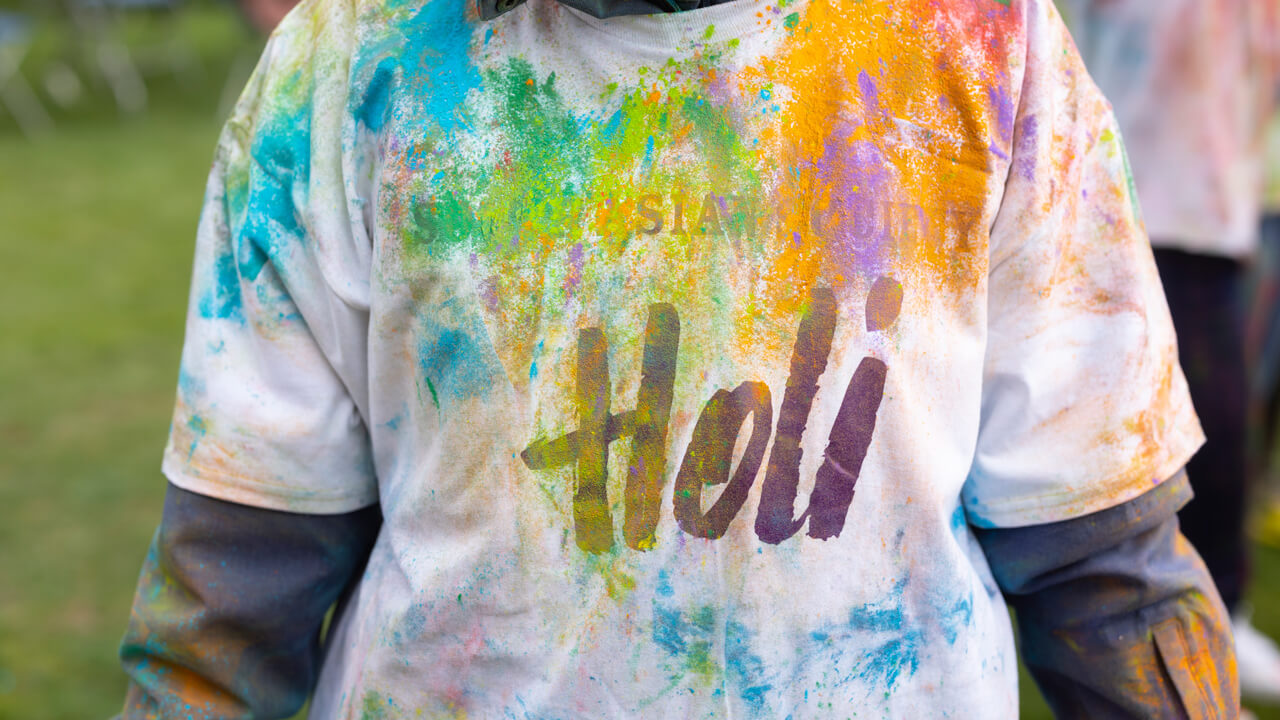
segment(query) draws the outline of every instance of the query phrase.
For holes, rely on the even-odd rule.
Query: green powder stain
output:
[[[703,39],[708,40],[712,38],[714,34],[715,30],[715,25],[708,25],[703,35]]]
[[[700,307],[715,320],[702,353],[729,339],[739,318],[729,312],[737,292],[731,284],[740,274],[729,263],[762,258],[768,246],[755,229],[770,208],[762,193],[778,169],[762,165],[752,145],[757,119],[738,113],[736,97],[724,97],[724,55],[736,42],[705,44],[698,55],[635,70],[635,75],[604,87],[598,108],[585,113],[562,98],[558,77],[542,74],[522,58],[506,58],[481,71],[482,91],[470,94],[461,112],[475,124],[456,129],[457,136],[437,136],[428,128],[420,138],[406,137],[402,192],[406,200],[396,226],[409,271],[446,262],[467,263],[487,303],[485,329],[510,378],[525,381],[562,360],[536,358],[535,347],[546,327],[584,297],[603,309],[643,307],[642,302],[674,302],[680,307]],[[612,594],[625,594],[634,581],[615,574],[613,566],[600,568]],[[453,392],[439,373],[426,373],[439,388],[427,383],[435,403],[448,402]],[[474,152],[451,151],[467,145],[470,127],[496,128]],[[660,263],[674,272],[635,279],[635,269],[639,263]],[[643,339],[610,329],[611,348],[637,347]],[[662,214],[661,230],[654,227],[641,208]]]
[[[524,268],[536,267],[590,237],[593,243],[581,250],[585,263],[602,268],[626,250],[638,227],[636,207],[643,196],[662,205],[669,242],[683,243],[672,231],[673,206],[681,188],[694,188],[684,208],[684,230],[696,230],[706,190],[755,190],[763,185],[753,158],[727,108],[708,98],[700,80],[719,58],[711,53],[699,60],[670,63],[659,74],[642,67],[637,73],[652,76],[623,91],[617,108],[605,117],[575,117],[557,91],[555,75],[537,79],[530,64],[518,58],[485,73],[486,96],[496,100],[490,120],[511,131],[504,141],[491,149],[488,162],[452,161],[451,155],[413,180],[424,185],[417,194],[424,199],[412,209],[404,238],[411,253],[430,257],[463,247]],[[666,162],[682,143],[693,143],[710,163],[693,166]],[[719,225],[742,226],[728,202],[720,210]],[[548,278],[572,291],[570,272]],[[553,302],[568,299],[551,287]],[[494,272],[499,282],[509,276]]]
[[[1139,201],[1137,187],[1134,179],[1127,152],[1122,146],[1121,151],[1123,159],[1123,165],[1127,190],[1130,197],[1131,210],[1134,218],[1143,223],[1143,216]]]
[[[391,702],[378,692],[370,692],[364,696],[361,705],[361,720],[388,720],[390,717],[389,713]]]
[[[786,16],[784,20],[784,28],[793,29],[798,25],[799,17],[799,12],[793,12]]]
[[[424,378],[426,382],[429,391],[431,395],[433,404],[437,411],[440,411],[440,406],[437,392],[430,378]]]

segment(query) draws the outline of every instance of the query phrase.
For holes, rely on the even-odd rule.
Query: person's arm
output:
[[[127,631],[119,653],[130,680],[123,720],[174,718],[287,718],[300,709],[313,689],[320,661],[320,631],[326,613],[358,579],[382,523],[378,506],[336,515],[308,515],[261,509],[210,498],[169,485],[163,517],[143,567]]]
[[[974,529],[999,584],[1016,613],[1024,661],[1058,718],[1236,718],[1239,711],[1239,693],[1228,617],[1200,557],[1179,532],[1176,513],[1192,496],[1184,471],[1143,495],[1116,507],[1071,520],[1012,529]]]

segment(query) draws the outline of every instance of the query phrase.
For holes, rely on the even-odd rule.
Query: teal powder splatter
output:
[[[246,207],[243,213],[231,212],[231,217],[242,216],[244,221],[237,235],[237,259],[241,276],[250,281],[255,281],[268,259],[282,276],[288,276],[287,256],[291,244],[301,242],[306,238],[302,220],[294,199],[295,191],[305,200],[310,178],[311,150],[310,120],[311,104],[309,98],[294,107],[274,108],[256,134],[251,153],[257,165],[251,169]]]
[[[198,311],[204,319],[218,319],[243,321],[243,302],[240,286],[240,279],[235,257],[229,250],[218,254],[213,266],[213,277],[208,279],[208,284],[204,289],[198,302]]]
[[[728,678],[737,689],[738,695],[749,706],[755,710],[759,711],[764,709],[767,694],[773,687],[765,681],[765,665],[763,659],[751,651],[753,635],[748,627],[736,621],[730,621],[726,624],[725,651],[725,659]]]
[[[397,55],[397,61],[415,96],[422,102],[425,113],[443,133],[451,133],[463,120],[459,112],[469,92],[481,85],[481,75],[469,56],[474,28],[466,18],[466,4],[460,0],[429,0],[406,21],[396,21],[396,29],[403,33],[403,47]],[[393,8],[406,6],[408,0],[391,3]]]
[[[362,101],[355,114],[356,119],[371,131],[377,133],[381,131],[387,122],[389,114],[391,90],[395,73],[396,60],[388,57],[379,63],[369,83]]]
[[[189,448],[188,461],[192,458],[199,444],[207,434],[208,424],[203,418],[198,415],[192,415],[187,422],[187,427],[192,431],[193,439]]]
[[[941,623],[943,634],[949,644],[954,645],[959,636],[961,629],[969,627],[972,623],[973,607],[971,595],[967,595],[958,600],[949,608],[944,611]]]
[[[450,403],[487,395],[507,379],[497,362],[495,351],[492,347],[482,320],[474,316],[461,318],[459,325],[445,326],[429,322],[419,330],[419,366],[424,382],[438,409],[446,409]]]
[[[851,612],[848,626],[852,630],[888,635],[889,637],[864,654],[859,665],[859,673],[864,680],[879,682],[891,691],[905,672],[910,676],[918,670],[923,642],[923,631],[906,621],[903,606],[903,595],[907,582],[905,578],[898,583],[887,599],[874,605],[866,605]]]

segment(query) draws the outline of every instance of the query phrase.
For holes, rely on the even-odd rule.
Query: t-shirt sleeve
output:
[[[162,468],[169,481],[188,491],[261,508],[316,514],[348,512],[377,502],[377,490],[366,423],[369,242],[357,205],[349,202],[343,179],[345,65],[334,45],[341,43],[337,3],[304,3],[277,31],[219,140],[199,228],[176,407]]]
[[[1174,474],[1204,441],[1177,358],[1176,340],[1112,111],[1089,77],[1053,5],[1046,0],[1028,0],[1026,60],[1017,107],[1005,192],[992,229],[988,297],[988,331],[977,451],[962,495],[972,523],[986,527],[1013,527],[1054,522],[1095,512],[1133,499]]]

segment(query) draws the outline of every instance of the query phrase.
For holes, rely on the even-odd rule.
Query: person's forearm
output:
[[[1023,658],[1056,715],[1063,718],[1237,718],[1239,698],[1229,620],[1208,573],[1194,549],[1178,532],[1176,512],[1191,495],[1183,474],[1145,495],[1119,507],[1067,522],[1008,530],[976,530],[996,577],[1017,615]]]
[[[335,516],[301,515],[251,508],[190,493],[170,485],[162,520],[144,564],[130,621],[120,652],[123,666],[131,678],[123,719],[158,718],[284,718],[300,709],[314,685],[320,654],[319,635],[325,614],[363,567],[381,522],[378,507]]]

